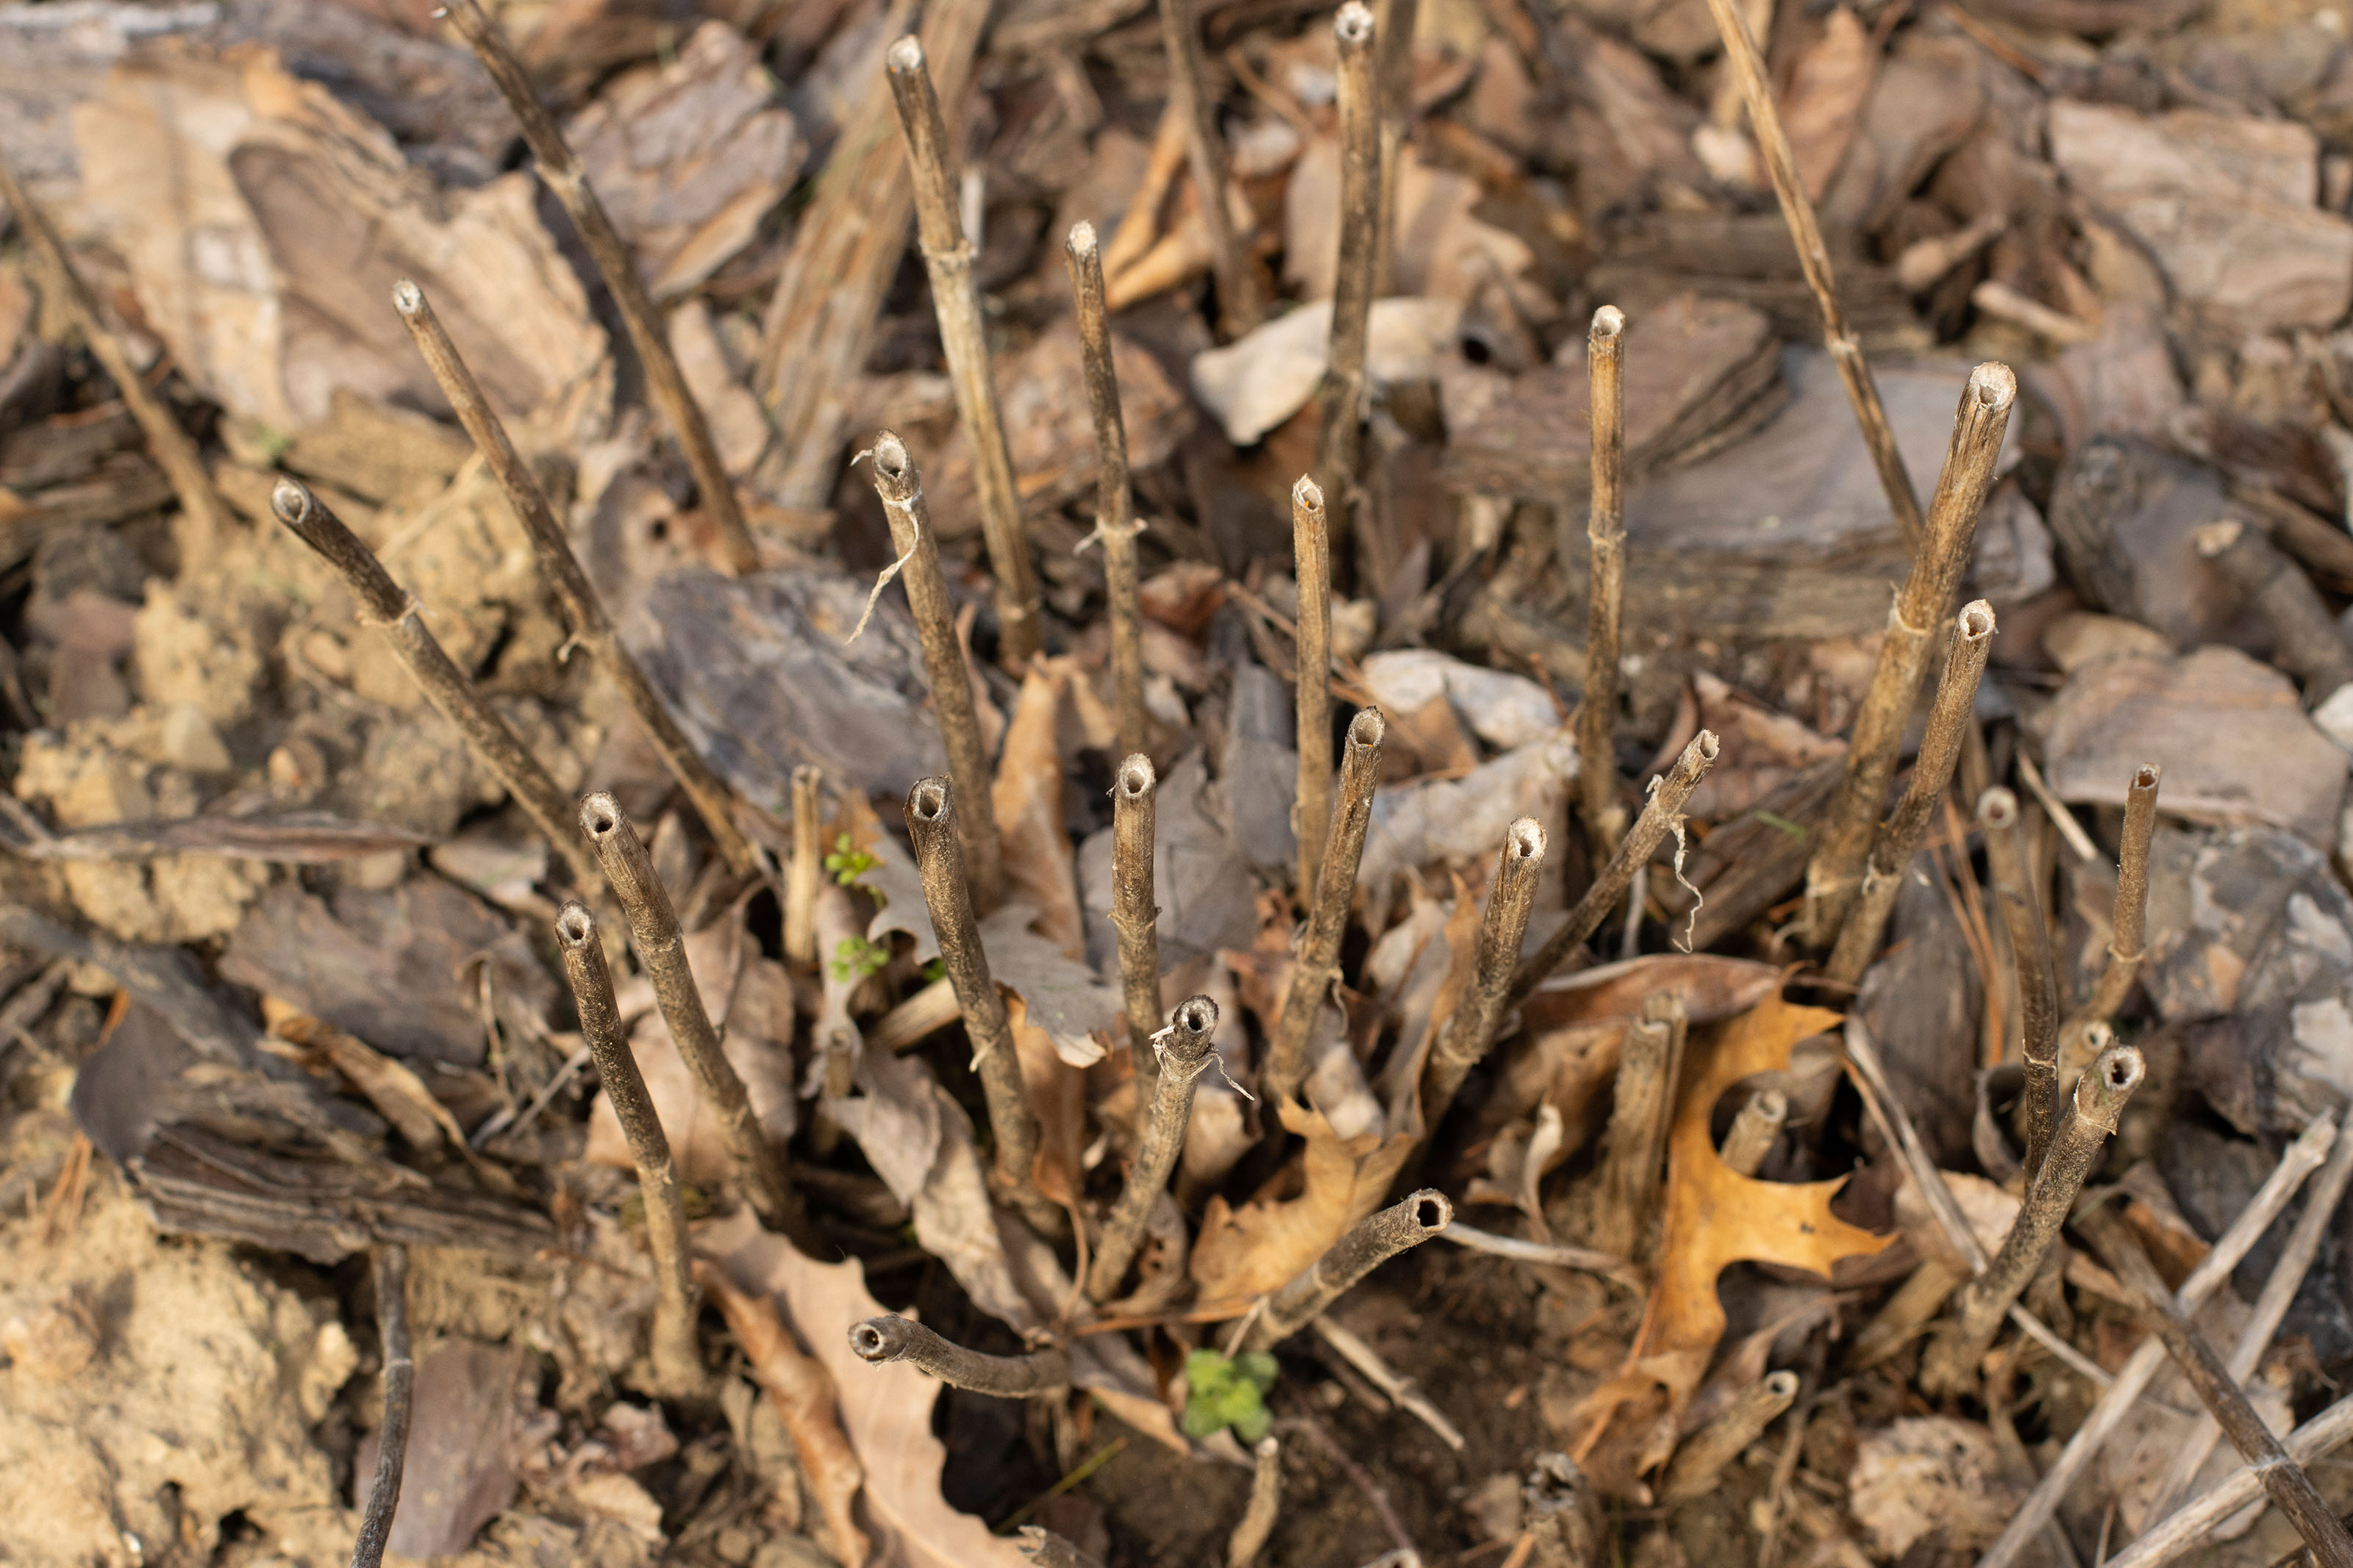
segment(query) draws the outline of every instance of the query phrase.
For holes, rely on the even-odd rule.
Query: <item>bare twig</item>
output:
[[[1343,1293],[1381,1264],[1442,1232],[1452,1220],[1452,1206],[1436,1189],[1421,1189],[1395,1205],[1366,1216],[1343,1234],[1316,1261],[1271,1295],[1243,1337],[1243,1350],[1268,1351],[1304,1327]]]
[[[2158,765],[2147,763],[2137,769],[2129,784],[2119,852],[2117,889],[2113,908],[2109,959],[2086,1002],[2064,1021],[2059,1033],[2059,1056],[2063,1072],[2082,1058],[2093,1025],[2110,1022],[2129,994],[2144,956],[2149,858],[2161,774]]]
[[[871,451],[875,489],[883,507],[923,658],[926,675],[956,792],[956,826],[972,902],[984,910],[995,905],[1001,879],[1001,847],[993,813],[988,757],[981,737],[970,675],[955,627],[955,608],[947,590],[918,471],[903,441],[888,429],[880,434]]]
[[[1651,1217],[1662,1197],[1661,1174],[1677,1069],[1687,1028],[1687,1014],[1680,992],[1668,991],[1646,999],[1642,1017],[1629,1026],[1621,1048],[1611,1113],[1596,1176],[1591,1237],[1602,1250],[1630,1255],[1644,1244]]]
[[[1269,1099],[1277,1102],[1295,1096],[1308,1071],[1307,1047],[1315,1015],[1339,974],[1338,957],[1380,773],[1385,721],[1378,709],[1365,708],[1353,718],[1345,741],[1336,805],[1329,825],[1316,889],[1306,923],[1297,942],[1283,1011],[1276,1024],[1265,1067],[1264,1083]]]
[[[1320,426],[1314,473],[1328,505],[1335,505],[1343,517],[1362,516],[1355,501],[1359,484],[1370,311],[1377,259],[1380,175],[1375,74],[1375,26],[1372,12],[1358,0],[1346,0],[1335,18],[1341,177],[1338,252],[1327,369],[1319,397]],[[1360,562],[1360,576],[1385,583],[1388,562]]]
[[[393,302],[432,374],[500,485],[531,543],[535,563],[562,605],[572,632],[614,683],[702,818],[723,858],[740,875],[759,868],[753,848],[733,820],[733,794],[709,768],[655,691],[638,661],[624,645],[531,469],[519,454],[418,285],[404,279],[393,289]]]
[[[402,1486],[412,1415],[415,1373],[407,1319],[406,1287],[408,1256],[406,1245],[386,1244],[375,1248],[373,1258],[377,1309],[382,1339],[384,1402],[376,1468],[351,1561],[353,1568],[379,1568],[385,1552]]]
[[[2273,659],[2302,683],[2307,707],[2316,706],[2353,679],[2353,653],[2328,607],[2301,566],[2283,553],[2264,531],[2227,517],[2196,529],[2193,537],[2198,553],[2221,572],[2249,610],[2267,624],[2274,639]]]
[[[1928,821],[1948,789],[1967,729],[1974,724],[1972,709],[1997,624],[1992,608],[1985,600],[1968,604],[1957,616],[1931,709],[1927,728],[1905,793],[1894,815],[1873,837],[1859,900],[1841,926],[1827,970],[1831,980],[1858,982],[1875,952]]]
[[[1723,1413],[1680,1446],[1661,1484],[1657,1496],[1662,1502],[1673,1502],[1702,1495],[1715,1486],[1723,1469],[1762,1436],[1766,1428],[1793,1404],[1800,1383],[1796,1372],[1774,1371],[1736,1394]]]
[[[492,710],[426,626],[414,599],[395,582],[371,550],[322,501],[298,480],[280,479],[272,492],[272,509],[279,521],[336,570],[359,605],[360,618],[378,630],[432,706],[460,731],[476,754],[545,835],[583,892],[592,892],[603,883],[596,861],[575,837],[569,802],[503,718]]]
[[[1366,1342],[1326,1314],[1316,1317],[1310,1325],[1321,1339],[1386,1395],[1420,1420],[1453,1451],[1461,1452],[1466,1441],[1451,1421],[1420,1392],[1414,1380],[1394,1370]]]
[[[1780,1090],[1769,1089],[1758,1092],[1743,1104],[1718,1153],[1724,1163],[1737,1175],[1753,1178],[1781,1131],[1788,1116],[1787,1096]]]
[[[1244,1515],[1228,1539],[1227,1568],[1251,1568],[1271,1533],[1281,1507],[1281,1452],[1279,1441],[1271,1434],[1255,1445],[1252,1483]]]
[[[1113,1298],[1142,1244],[1150,1208],[1164,1190],[1184,1148],[1196,1085],[1215,1058],[1214,1036],[1219,1012],[1215,1002],[1207,995],[1194,995],[1176,1006],[1169,1026],[1153,1043],[1162,1058],[1142,1143],[1121,1193],[1096,1242],[1086,1284],[1089,1299],[1099,1304]]]
[[[1578,728],[1579,786],[1587,833],[1597,860],[1611,855],[1624,831],[1628,815],[1618,797],[1615,742],[1625,550],[1623,517],[1623,359],[1626,319],[1617,307],[1606,305],[1596,310],[1589,329],[1588,363],[1591,431],[1589,529],[1590,559],[1586,680]]]
[[[1330,672],[1331,603],[1328,522],[1324,491],[1313,479],[1303,477],[1294,485],[1292,498],[1297,603],[1295,690],[1298,771],[1295,814],[1299,871],[1296,889],[1303,907],[1312,907],[1331,815],[1333,784]]]
[[[787,957],[797,963],[810,964],[818,959],[817,905],[822,882],[824,852],[820,795],[821,773],[814,765],[803,764],[794,768],[791,777],[793,809],[793,844],[784,901],[784,946]]]
[[[1396,294],[1395,257],[1398,182],[1401,176],[1403,142],[1410,127],[1413,105],[1413,43],[1418,23],[1419,0],[1375,0],[1375,24],[1377,41],[1376,83],[1379,110],[1378,121],[1379,181],[1375,289],[1378,297]]]
[[[1067,1351],[1053,1346],[1017,1357],[990,1356],[953,1343],[922,1325],[897,1315],[884,1315],[855,1324],[848,1331],[853,1353],[872,1365],[908,1360],[926,1373],[955,1387],[1005,1398],[1021,1398],[1059,1393],[1070,1384],[1070,1360]]]
[[[1721,742],[1713,731],[1702,729],[1686,746],[1670,771],[1651,782],[1650,799],[1624,839],[1562,925],[1537,953],[1520,966],[1506,997],[1506,1005],[1518,1004],[1559,968],[1624,897],[1637,868],[1647,864],[1664,838],[1681,829],[1683,806],[1718,756]]]
[[[690,1069],[754,1211],[765,1227],[782,1232],[805,1250],[818,1256],[823,1244],[807,1216],[777,1152],[768,1142],[752,1110],[745,1086],[726,1057],[688,965],[681,924],[644,844],[611,794],[596,791],[583,799],[577,818],[627,915],[631,939],[683,1064]]]
[[[1517,963],[1546,851],[1546,835],[1535,819],[1524,817],[1512,823],[1504,837],[1482,926],[1472,978],[1425,1069],[1422,1089],[1423,1126],[1434,1135],[1470,1070],[1483,1059],[1492,1046],[1504,1010],[1504,997]]]
[[[1159,972],[1154,868],[1156,775],[1148,758],[1140,752],[1127,757],[1121,764],[1113,783],[1113,906],[1110,916],[1118,938],[1121,977],[1134,1066],[1144,1105],[1152,1106],[1151,1088],[1158,1071],[1153,1040],[1160,1006]]]
[[[1806,915],[1810,941],[1819,948],[1831,945],[1854,898],[1915,699],[1935,651],[1932,630],[1948,616],[1953,591],[1969,560],[1979,513],[1990,485],[2018,387],[2009,367],[1989,361],[1974,369],[1958,400],[1950,443],[1911,568],[1889,612],[1885,636],[1852,731],[1843,775],[1824,817],[1820,839],[1807,870]],[[1728,16],[1729,0],[1710,0],[1711,6]]]
[[[964,230],[955,174],[950,165],[946,130],[919,38],[911,34],[892,44],[885,62],[912,171],[920,245],[932,285],[934,309],[958,412],[971,448],[983,531],[996,581],[995,597],[1003,661],[1017,672],[1042,649],[1039,595],[989,357],[978,287],[973,273],[976,254]]]
[[[1150,738],[1144,699],[1136,539],[1143,527],[1133,516],[1127,449],[1104,300],[1104,279],[1097,235],[1092,224],[1082,220],[1071,228],[1066,246],[1066,262],[1072,289],[1085,379],[1097,449],[1097,520],[1093,538],[1102,542],[1118,747],[1124,755],[1144,752]]]
[[[2211,1542],[2213,1532],[2225,1521],[2264,1494],[2263,1468],[2251,1465],[2237,1471],[2147,1531],[2108,1562],[2106,1568],[2159,1568]],[[2298,1465],[2312,1463],[2353,1439],[2353,1395],[2339,1400],[2290,1434],[2282,1444],[2289,1458]]]
[[[2024,849],[2020,840],[2020,811],[2015,796],[2006,788],[1989,789],[1978,803],[1978,816],[1987,847],[1994,899],[2000,908],[2013,959],[2021,1011],[2024,1067],[2025,1169],[2030,1182],[2040,1168],[2052,1142],[2058,1113],[2056,985],[2047,929],[2037,889],[2031,885]]]
[[[1533,1242],[1482,1230],[1455,1221],[1440,1233],[1444,1239],[1472,1250],[1544,1266],[1567,1268],[1611,1279],[1638,1291],[1647,1287],[1626,1258],[1597,1251],[1558,1245]]]
[[[195,440],[183,429],[165,403],[143,383],[121,342],[102,317],[95,296],[79,272],[46,212],[28,195],[4,158],[0,158],[0,200],[5,200],[59,298],[67,306],[89,349],[111,379],[171,487],[192,530],[181,547],[191,561],[209,553],[231,537],[231,519],[215,487]]]
[[[1922,1359],[1921,1387],[1936,1395],[1956,1394],[1975,1385],[1978,1366],[2012,1304],[2040,1268],[2132,1092],[2140,1084],[2145,1068],[2140,1052],[2127,1046],[2110,1047],[2078,1082],[2070,1110],[1995,1259],[1960,1292],[1957,1319],[1946,1322]]]
[[[1197,16],[1192,0],[1159,0],[1158,9],[1170,74],[1171,110],[1184,116],[1188,166],[1208,245],[1222,320],[1229,338],[1242,335],[1258,324],[1261,305],[1252,261],[1241,237],[1236,233],[1227,201],[1227,161],[1216,118],[1216,100],[1208,90]]]

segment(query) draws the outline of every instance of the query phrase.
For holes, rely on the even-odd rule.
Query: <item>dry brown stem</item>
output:
[[[1506,994],[1525,937],[1546,851],[1546,833],[1535,819],[1523,817],[1509,826],[1501,849],[1475,953],[1472,978],[1425,1068],[1422,1089],[1424,1131],[1434,1136],[1467,1075],[1490,1050],[1504,1011]]]
[[[1376,80],[1379,109],[1378,137],[1380,180],[1375,279],[1376,295],[1384,297],[1397,293],[1394,269],[1398,181],[1400,176],[1403,144],[1410,126],[1413,105],[1413,44],[1418,24],[1419,0],[1375,0],[1375,28],[1378,43]]]
[[[1243,1337],[1243,1350],[1269,1351],[1308,1324],[1331,1303],[1381,1264],[1440,1233],[1452,1219],[1451,1204],[1436,1189],[1422,1189],[1356,1223],[1308,1268],[1271,1295]]]
[[[1338,957],[1380,773],[1385,721],[1378,709],[1366,708],[1352,720],[1345,745],[1335,808],[1330,822],[1314,896],[1305,925],[1297,942],[1283,1010],[1276,1024],[1264,1070],[1265,1092],[1274,1103],[1295,1096],[1310,1068],[1305,1055],[1316,1012],[1339,977]]]
[[[532,470],[516,451],[504,427],[418,286],[406,279],[394,286],[393,302],[434,377],[501,489],[531,543],[535,563],[558,597],[572,632],[615,685],[698,812],[723,860],[740,875],[758,870],[759,861],[733,818],[734,795],[708,766],[654,690],[640,665],[624,645]]]
[[[2085,1047],[2094,1025],[2110,1022],[2129,994],[2144,956],[2149,858],[2161,774],[2158,765],[2146,763],[2137,769],[2129,784],[2119,851],[2117,890],[2113,908],[2109,959],[2086,1002],[2063,1023],[2058,1038],[2063,1074],[2089,1054]]]
[[[1618,797],[1615,739],[1625,554],[1623,515],[1623,359],[1626,319],[1617,307],[1605,305],[1595,311],[1588,335],[1588,375],[1591,431],[1590,499],[1588,515],[1590,569],[1586,679],[1578,727],[1579,784],[1586,829],[1596,859],[1607,859],[1626,830],[1627,812]]]
[[[1100,248],[1092,224],[1082,221],[1071,228],[1066,251],[1098,459],[1096,539],[1103,548],[1117,743],[1123,755],[1145,752],[1150,738],[1144,699],[1136,539],[1143,528],[1133,517],[1126,442],[1104,300],[1104,280]]]
[[[1987,847],[1993,900],[2000,906],[2011,953],[2021,1016],[2021,1029],[2025,1074],[2023,1100],[2026,1142],[2024,1168],[2030,1180],[2039,1171],[2051,1143],[2058,1114],[2056,982],[2039,890],[2031,884],[2028,860],[2020,833],[2021,812],[2015,796],[2006,788],[1995,788],[1979,800],[1977,813]]]
[[[1271,1535],[1280,1511],[1282,1490],[1281,1451],[1278,1440],[1271,1434],[1255,1445],[1252,1483],[1244,1514],[1228,1540],[1227,1568],[1251,1568]]]
[[[908,1360],[929,1375],[957,1388],[1005,1398],[1022,1398],[1060,1393],[1070,1384],[1070,1358],[1066,1351],[1055,1346],[1016,1357],[988,1355],[957,1345],[922,1325],[897,1315],[884,1315],[853,1325],[849,1331],[852,1352],[871,1365]]]
[[[1184,1147],[1196,1085],[1215,1057],[1214,1036],[1219,1010],[1208,995],[1195,995],[1177,1005],[1161,1045],[1161,1068],[1153,1081],[1150,1112],[1140,1149],[1115,1205],[1106,1217],[1092,1259],[1086,1285],[1089,1299],[1100,1305],[1115,1295],[1144,1239],[1149,1210],[1166,1184]]]
[[[1227,159],[1217,122],[1215,99],[1208,89],[1197,16],[1191,0],[1159,0],[1158,9],[1170,74],[1171,112],[1184,116],[1187,163],[1207,237],[1226,335],[1236,338],[1257,326],[1261,311],[1257,278],[1243,237],[1236,233],[1227,200]]]
[[[1799,1381],[1796,1373],[1782,1369],[1769,1373],[1736,1394],[1723,1413],[1680,1445],[1658,1490],[1659,1501],[1671,1503],[1700,1496],[1715,1487],[1723,1469],[1762,1436],[1766,1428],[1795,1402]]]
[[[802,763],[792,772],[793,844],[784,901],[784,946],[787,957],[797,963],[814,963],[818,958],[816,909],[822,882],[824,852],[820,795],[821,776],[817,767]]]
[[[500,29],[485,16],[474,0],[450,0],[445,13],[481,61],[517,121],[543,179],[564,205],[586,251],[604,279],[645,374],[647,394],[680,444],[706,511],[712,522],[727,570],[738,576],[759,569],[759,558],[733,486],[711,435],[706,418],[676,359],[664,321],[630,255],[556,123],[545,110]]]
[[[2221,572],[2249,610],[2266,623],[2274,640],[2273,660],[2300,681],[2308,707],[2316,706],[2353,679],[2353,653],[2330,610],[2302,568],[2280,551],[2263,531],[2228,518],[2199,527],[2193,536],[2198,553]]]
[[[1662,1194],[1661,1175],[1674,1088],[1688,1025],[1681,993],[1666,992],[1645,1000],[1643,1017],[1629,1026],[1621,1050],[1610,1119],[1595,1182],[1597,1195],[1589,1234],[1596,1247],[1607,1253],[1631,1255],[1643,1242]]]
[[[382,1344],[383,1409],[376,1467],[352,1557],[352,1568],[381,1568],[400,1494],[413,1411],[415,1372],[407,1319],[406,1286],[408,1254],[405,1245],[385,1243],[374,1249],[372,1259]]]
[[[1396,1371],[1361,1337],[1326,1313],[1314,1318],[1310,1326],[1321,1340],[1369,1381],[1377,1390],[1420,1420],[1453,1451],[1461,1453],[1467,1445],[1463,1436],[1419,1390],[1413,1379]]]
[[[1815,947],[1831,947],[1855,896],[1916,696],[1934,652],[1933,630],[1948,614],[1954,589],[1968,563],[1978,516],[1992,479],[2018,386],[2010,368],[1990,361],[1973,371],[1960,397],[1951,438],[1925,529],[1905,583],[1890,610],[1886,633],[1851,734],[1844,772],[1828,809],[1807,874],[1806,916],[1809,939]],[[1721,13],[1730,0],[1709,0]]]
[[[1136,752],[1122,762],[1113,784],[1113,906],[1110,916],[1118,937],[1121,979],[1134,1065],[1140,1094],[1148,1111],[1158,1068],[1153,1039],[1160,1007],[1155,868],[1156,775],[1147,756]]]
[[[993,572],[1001,653],[1007,668],[1018,672],[1042,649],[1039,588],[1029,552],[987,346],[979,291],[974,274],[975,252],[964,231],[956,178],[951,167],[946,130],[919,38],[911,34],[894,42],[886,55],[886,68],[908,153],[919,235],[959,418],[971,449],[983,531]]]
[[[1787,1096],[1779,1089],[1766,1089],[1751,1097],[1741,1108],[1718,1152],[1725,1166],[1740,1176],[1754,1177],[1786,1122],[1788,1112]]]
[[[2261,1468],[2251,1466],[2242,1468],[2156,1525],[2109,1561],[2108,1568],[2159,1568],[2211,1542],[2214,1532],[2225,1521],[2259,1499],[2264,1488]],[[2283,1445],[2289,1458],[2299,1464],[2314,1463],[2353,1438],[2353,1395],[2337,1402],[2288,1435]]]
[[[1357,538],[1367,538],[1355,499],[1359,489],[1370,311],[1377,264],[1380,174],[1375,73],[1375,26],[1372,12],[1358,0],[1346,0],[1333,23],[1337,56],[1337,100],[1341,170],[1338,250],[1327,368],[1319,394],[1320,427],[1314,472],[1326,503],[1338,506],[1343,516],[1358,515]],[[1360,575],[1373,583],[1385,583],[1391,562],[1359,560]]]
[[[1292,497],[1297,603],[1295,689],[1298,771],[1295,817],[1299,866],[1296,892],[1303,906],[1312,906],[1330,818],[1333,785],[1330,675],[1331,600],[1328,526],[1324,493],[1313,479],[1303,477],[1294,485]]]

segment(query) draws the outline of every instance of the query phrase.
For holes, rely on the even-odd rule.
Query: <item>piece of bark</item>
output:
[[[2087,442],[2062,468],[2047,517],[2065,579],[2089,606],[2151,626],[2182,649],[2221,641],[2258,653],[2268,651],[2272,637],[2260,617],[2246,611],[2223,572],[2200,554],[2193,536],[2200,526],[2238,514],[2212,471],[2145,444],[2103,437]]]

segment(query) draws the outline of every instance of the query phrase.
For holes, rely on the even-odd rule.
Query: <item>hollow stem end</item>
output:
[[[1972,644],[1982,641],[1993,635],[1997,628],[1997,619],[1990,603],[1981,598],[1964,606],[1957,618],[1958,630],[1963,640]]]
[[[2015,826],[2019,819],[2019,805],[2016,795],[2006,787],[1996,786],[1986,791],[1979,798],[1977,814],[1980,825],[1990,830],[2004,831]]]
[[[554,925],[559,947],[568,951],[585,950],[594,942],[596,932],[594,918],[585,905],[575,900],[565,902]]]
[[[1140,752],[1129,755],[1121,763],[1116,777],[1114,789],[1116,797],[1123,802],[1134,803],[1149,798],[1156,786],[1156,773],[1148,757]]]
[[[934,775],[918,781],[909,793],[905,809],[909,818],[929,825],[941,821],[947,816],[952,805],[952,785],[945,776]]]
[[[1591,321],[1589,334],[1590,341],[1597,342],[1618,338],[1622,334],[1626,325],[1626,317],[1618,306],[1605,304],[1596,310]]]
[[[593,843],[600,845],[618,832],[626,820],[615,797],[608,793],[598,791],[583,797],[578,818],[583,831]]]
[[[1546,854],[1547,839],[1543,826],[1532,817],[1523,817],[1514,821],[1507,830],[1504,850],[1505,860],[1512,863],[1541,863]]]
[[[405,318],[416,318],[426,310],[426,301],[420,287],[412,279],[404,279],[396,282],[392,289],[392,301],[396,311]]]
[[[910,34],[902,37],[891,45],[886,56],[888,70],[896,75],[909,75],[922,73],[925,68],[925,55],[920,37]]]

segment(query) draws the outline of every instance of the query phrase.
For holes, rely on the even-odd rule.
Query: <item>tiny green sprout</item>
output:
[[[823,868],[834,876],[839,885],[845,887],[858,886],[859,879],[880,864],[879,859],[868,852],[856,848],[849,834],[844,833],[838,836],[835,850],[824,857]]]
[[[1185,1367],[1188,1394],[1180,1426],[1187,1436],[1203,1439],[1229,1426],[1244,1445],[1254,1445],[1270,1432],[1272,1418],[1263,1397],[1276,1381],[1277,1363],[1272,1355],[1261,1352],[1246,1352],[1230,1358],[1214,1349],[1203,1348],[1189,1352]]]
[[[869,977],[881,969],[889,960],[888,949],[859,935],[843,939],[837,946],[836,956],[828,966],[838,984]]]

